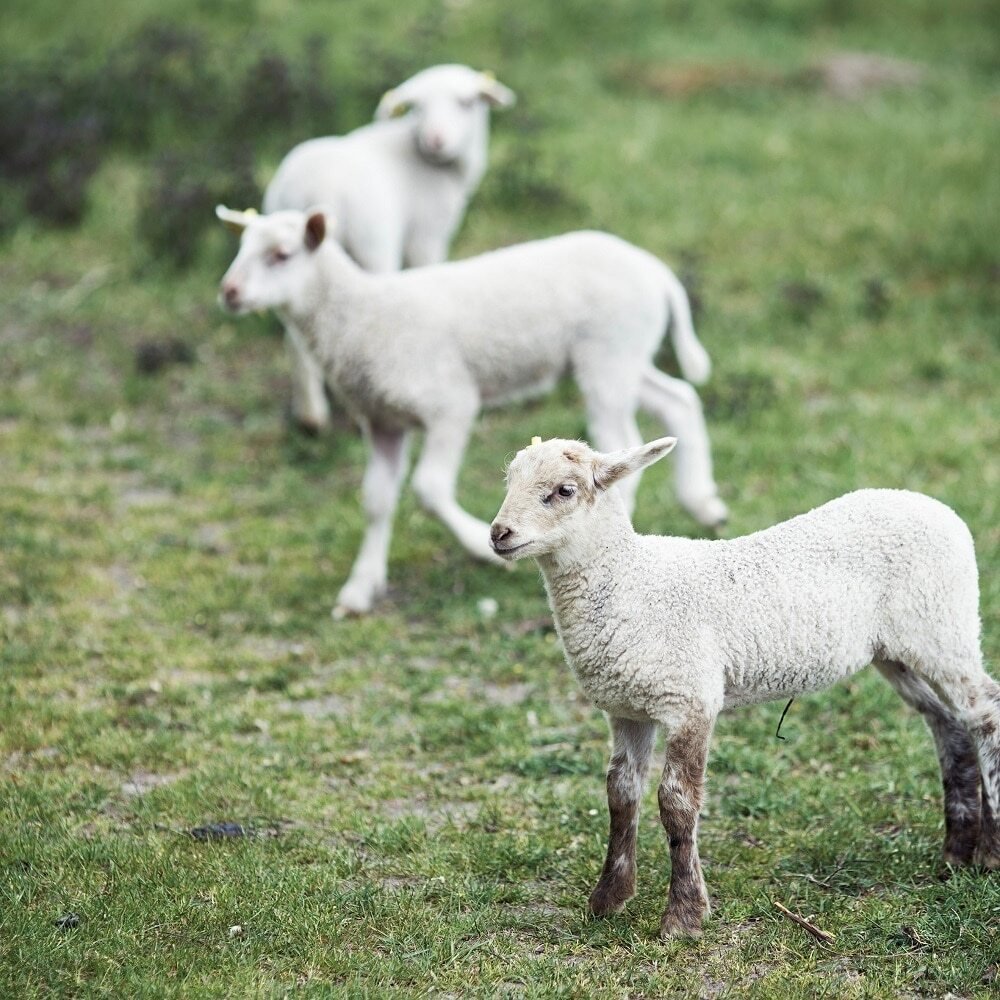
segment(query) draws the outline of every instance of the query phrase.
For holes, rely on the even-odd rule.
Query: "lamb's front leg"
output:
[[[639,808],[648,773],[651,753],[656,733],[656,723],[612,717],[613,748],[607,775],[607,793],[610,818],[610,830],[607,855],[600,878],[590,897],[589,908],[597,917],[619,912],[635,892],[636,858],[636,842]]]
[[[709,914],[709,901],[701,869],[697,846],[698,815],[703,799],[708,748],[714,720],[706,716],[690,716],[679,726],[672,729],[667,738],[666,762],[659,790],[660,817],[669,839],[672,868],[668,902],[661,919],[660,937],[665,938],[680,936],[700,937],[702,921]]]
[[[299,427],[311,434],[317,434],[329,426],[331,417],[329,403],[326,396],[324,375],[320,366],[309,350],[300,332],[290,320],[283,318],[286,332],[286,344],[292,368],[292,415]]]
[[[393,519],[406,469],[408,438],[407,433],[369,428],[364,432],[371,452],[362,485],[362,499],[367,522],[366,532],[349,578],[339,593],[333,616],[338,619],[354,614],[362,614],[371,610],[374,600],[385,590],[387,579],[387,564]]]
[[[457,477],[476,409],[454,413],[428,427],[423,450],[414,472],[413,488],[423,506],[438,517],[455,535],[463,546],[476,558],[498,565],[507,565],[493,551],[489,543],[490,526],[462,509],[455,497]]]

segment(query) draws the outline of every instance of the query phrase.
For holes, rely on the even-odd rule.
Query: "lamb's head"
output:
[[[219,302],[226,310],[238,314],[271,308],[280,308],[302,302],[306,291],[315,274],[314,253],[324,240],[327,227],[326,215],[320,211],[306,213],[290,210],[261,215],[252,210],[237,212],[220,205],[216,209],[216,215],[231,231],[241,234],[240,250],[220,283]]]
[[[468,158],[475,143],[485,143],[490,107],[505,108],[516,102],[514,93],[488,73],[479,72],[458,63],[430,67],[418,73],[384,95],[376,112],[376,120],[383,120],[407,113],[412,120],[414,141],[421,157],[436,165],[449,165]]]
[[[587,523],[597,510],[612,499],[607,493],[616,482],[665,456],[676,444],[676,438],[666,437],[634,448],[608,453],[595,452],[583,442],[562,439],[538,440],[516,454],[507,471],[507,495],[491,527],[491,541],[494,551],[505,559],[514,560],[527,556],[540,556],[556,551],[588,531]],[[613,497],[623,516],[621,501]]]

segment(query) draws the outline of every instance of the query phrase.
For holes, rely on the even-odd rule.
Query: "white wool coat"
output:
[[[567,658],[592,703],[614,716],[671,723],[686,717],[693,706],[704,705],[711,712],[821,689],[875,661],[896,661],[915,666],[932,684],[941,677],[966,684],[980,673],[978,581],[972,538],[964,523],[949,507],[927,496],[902,490],[869,489],[850,493],[772,528],[731,540],[692,540],[635,534],[613,489],[598,501],[587,537],[539,560]]]
[[[547,390],[570,369],[583,387],[607,386],[622,397],[637,386],[664,334],[677,293],[677,280],[665,265],[649,253],[605,232],[577,232],[502,249],[461,261],[390,274],[372,275],[360,270],[337,245],[327,241],[316,250],[316,273],[307,295],[285,309],[321,365],[330,384],[350,409],[388,428],[430,424],[450,407],[478,409]],[[697,361],[705,350],[695,341],[676,345]]]

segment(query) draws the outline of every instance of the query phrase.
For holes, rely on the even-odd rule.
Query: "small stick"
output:
[[[817,939],[824,943],[831,944],[835,941],[834,935],[819,928],[811,922],[789,910],[778,901],[773,901],[773,905],[783,914],[795,923],[802,927]]]
[[[787,741],[786,737],[780,735],[781,726],[790,707],[795,698],[790,698],[781,715],[776,729],[775,736],[778,740]]]

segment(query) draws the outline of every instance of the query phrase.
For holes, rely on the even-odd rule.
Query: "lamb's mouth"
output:
[[[491,542],[492,547],[495,553],[503,558],[509,558],[513,556],[518,552],[531,545],[533,541],[529,541],[508,547],[501,547]]]

